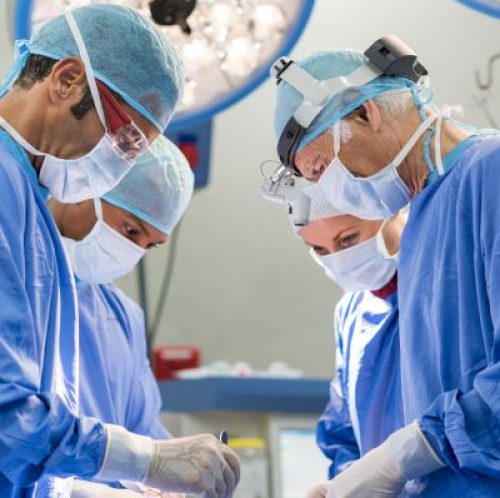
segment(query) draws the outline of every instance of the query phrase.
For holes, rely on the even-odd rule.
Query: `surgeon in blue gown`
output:
[[[0,90],[0,197],[2,206],[0,216],[0,314],[0,497],[30,497],[34,492],[35,483],[45,471],[63,476],[75,474],[89,478],[98,472],[102,464],[107,441],[105,426],[97,419],[79,416],[78,411],[78,319],[74,284],[57,229],[46,206],[47,189],[54,194],[84,199],[90,184],[104,193],[124,175],[105,160],[101,166],[109,175],[91,167],[93,154],[89,154],[101,140],[103,129],[87,87],[86,70],[83,60],[78,57],[82,47],[75,44],[72,32],[79,32],[87,43],[87,51],[95,62],[96,52],[101,54],[95,70],[119,87],[129,102],[123,104],[146,140],[152,140],[171,117],[180,94],[181,84],[178,61],[172,51],[150,50],[152,40],[156,38],[158,47],[170,48],[154,28],[128,9],[103,6],[82,8],[73,15],[77,26],[71,30],[63,17],[49,22],[23,47]],[[157,95],[159,112],[148,111],[144,93],[132,89],[151,69],[158,77],[157,85],[152,85],[148,96]],[[141,58],[120,72],[126,47],[127,53],[132,43],[141,53]],[[105,23],[114,47],[110,51],[101,37],[96,45],[95,31]],[[41,186],[38,175],[43,171],[46,176]]]
[[[402,368],[403,389],[410,390],[404,401],[406,419],[421,417],[422,430],[450,468],[422,479],[422,485],[445,494],[450,490],[467,489],[467,497],[500,496],[500,486],[500,336],[500,201],[497,190],[500,180],[500,137],[472,137],[458,145],[445,160],[446,174],[429,183],[412,201],[408,229],[402,240],[400,287],[408,298],[401,310],[401,326],[406,332],[401,341],[402,350],[407,359]]]
[[[322,193],[308,186],[307,195],[311,197],[308,224],[298,230],[298,234],[310,249],[312,257],[325,271],[325,275],[345,291],[335,309],[334,323],[335,341],[335,377],[331,384],[330,399],[317,425],[317,443],[330,462],[329,478],[332,478],[369,451],[383,442],[390,434],[404,425],[400,372],[397,273],[399,245],[406,217],[402,212],[385,223],[378,220],[363,220],[340,212],[329,204]]]
[[[166,242],[188,206],[193,190],[194,176],[186,159],[175,145],[164,137],[159,137],[152,145],[149,153],[142,156],[118,186],[103,197],[99,204],[97,217],[93,200],[74,204],[63,204],[53,199],[49,199],[49,207],[60,230],[77,278],[76,285],[80,323],[80,409],[82,414],[98,418],[106,423],[122,425],[130,431],[157,439],[168,439],[170,435],[159,419],[161,403],[158,387],[147,358],[145,325],[142,309],[110,282],[124,275],[132,269],[146,250]],[[106,488],[102,485],[74,481],[73,496],[99,498],[121,498],[125,492]],[[49,479],[37,495],[43,497],[46,490],[51,488],[52,483]],[[134,496],[130,491],[126,496]]]
[[[332,480],[326,487],[314,491],[308,496],[376,497],[416,496],[427,497],[498,497],[500,493],[500,282],[499,278],[500,228],[500,140],[496,131],[479,131],[451,119],[451,108],[440,108],[432,102],[432,94],[426,86],[403,78],[378,77],[358,87],[349,87],[349,74],[368,63],[361,51],[338,50],[314,54],[299,63],[314,77],[320,79],[344,77],[348,87],[337,88],[305,136],[295,159],[297,169],[326,193],[332,203],[353,215],[386,218],[409,202],[410,216],[401,242],[399,271],[401,371],[405,426]],[[277,112],[283,124],[301,102],[300,94],[287,84],[280,85]]]
[[[232,493],[239,478],[238,457],[212,435],[164,440],[130,432],[122,426],[79,414],[78,351],[78,321],[75,286],[57,229],[45,203],[46,189],[61,202],[74,202],[99,198],[114,188],[167,125],[182,94],[183,68],[172,47],[152,24],[135,10],[114,5],[102,4],[83,7],[54,18],[38,29],[31,40],[17,44],[18,56],[0,89],[0,195],[2,202],[0,221],[0,300],[0,497],[32,497],[38,480],[47,474],[63,478],[74,475],[83,478],[97,477],[106,482],[133,481],[166,491],[183,492],[187,490],[219,497]]]

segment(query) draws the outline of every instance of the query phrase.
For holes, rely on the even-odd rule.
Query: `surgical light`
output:
[[[290,51],[304,29],[315,0],[18,0],[16,12],[16,38],[27,37],[31,31],[66,8],[72,8],[95,3],[108,3],[125,5],[135,9],[158,25],[160,30],[169,38],[185,63],[186,71],[186,90],[181,107],[171,126],[175,129],[182,128],[210,118],[215,114],[235,103],[254,89],[266,78],[269,66],[277,56]]]

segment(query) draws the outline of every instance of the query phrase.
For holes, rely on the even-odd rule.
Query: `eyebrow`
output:
[[[144,235],[146,235],[147,237],[151,237],[150,236],[149,232],[146,226],[142,220],[133,214],[131,214],[131,215],[133,219],[139,226]]]
[[[322,245],[311,243],[307,243],[309,242],[304,241],[304,244],[308,247],[315,250],[318,249],[328,250],[328,248]]]
[[[349,226],[340,230],[336,232],[335,237],[331,240],[334,242],[341,238],[345,232],[350,232],[345,236],[349,237],[355,235],[360,235],[361,233],[361,229],[355,225],[351,224]]]
[[[346,226],[336,230],[334,232],[329,238],[330,241],[335,244],[344,233],[353,231],[353,230],[357,233],[359,233],[359,228],[358,228],[354,225],[350,223],[350,224]],[[348,237],[349,236],[354,235],[354,233],[349,233]]]

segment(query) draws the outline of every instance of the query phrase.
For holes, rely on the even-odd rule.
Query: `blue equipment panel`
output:
[[[188,159],[195,176],[195,188],[198,189],[207,186],[209,181],[210,157],[212,130],[212,120],[208,120],[203,122],[195,124],[183,129],[176,129],[172,131],[167,128],[165,135],[177,145]]]
[[[200,379],[164,381],[159,382],[162,399],[162,410],[168,412],[181,412],[186,413],[204,411],[225,411],[266,412],[296,414],[320,414],[329,400],[330,381],[326,379],[292,379],[258,378],[209,377]]]

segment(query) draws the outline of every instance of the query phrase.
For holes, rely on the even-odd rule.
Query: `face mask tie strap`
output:
[[[67,22],[74,38],[80,54],[80,56],[84,65],[89,87],[97,113],[101,122],[106,130],[106,122],[104,112],[101,101],[99,92],[98,91],[94,72],[90,62],[90,58],[84,42],[83,38],[73,14],[70,10],[66,10],[64,14]]]
[[[442,176],[445,174],[445,168],[442,159],[441,142],[442,130],[443,122],[450,119],[453,111],[459,112],[459,108],[456,106],[444,106],[441,110],[436,124],[435,145],[435,160],[436,170],[439,175]]]
[[[102,201],[98,198],[93,199],[93,200],[95,211],[96,216],[98,220],[103,220]]]
[[[399,166],[423,135],[428,129],[434,121],[438,118],[439,114],[435,113],[427,117],[419,126],[413,135],[403,147],[397,155],[393,162],[393,164],[397,167]]]
[[[341,123],[339,119],[333,126],[333,130],[334,152],[334,156],[337,157],[339,153],[340,149],[341,141]]]

